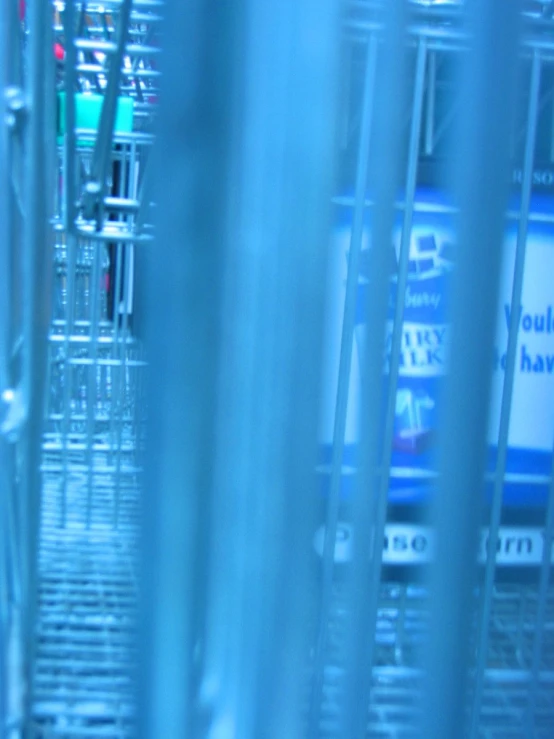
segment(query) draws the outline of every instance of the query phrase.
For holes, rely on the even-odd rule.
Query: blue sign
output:
[[[390,499],[394,502],[420,501],[427,494],[435,462],[433,452],[439,402],[439,385],[446,371],[450,330],[447,309],[449,277],[455,266],[455,237],[452,216],[437,193],[426,191],[418,194],[410,236],[408,280],[403,299],[404,306],[399,376],[397,386],[391,468]],[[551,199],[534,201],[528,232],[522,306],[519,327],[516,368],[509,434],[509,450],[504,504],[543,505],[547,494],[554,438],[554,243],[554,210]],[[331,261],[324,375],[324,399],[320,433],[321,463],[318,469],[324,490],[328,487],[348,256],[350,247],[352,208],[339,206],[330,256]],[[360,382],[365,334],[366,304],[371,284],[369,271],[370,225],[368,216],[363,241],[358,289],[358,298],[343,466],[342,494],[347,497],[353,492],[360,418]],[[492,394],[489,431],[489,474],[494,471],[509,324],[511,315],[511,297],[518,223],[516,207],[513,220],[508,219],[500,287],[496,340],[491,352]],[[390,300],[383,373],[386,384],[397,293],[396,273],[393,268],[390,286]],[[400,211],[390,255],[398,260],[402,216]]]

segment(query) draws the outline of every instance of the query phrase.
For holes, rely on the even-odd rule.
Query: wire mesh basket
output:
[[[43,486],[40,544],[36,659],[33,674],[32,717],[39,736],[128,736],[134,721],[133,674],[137,587],[136,554],[139,519],[139,449],[144,417],[141,388],[144,359],[133,325],[134,255],[151,240],[141,204],[152,136],[149,131],[155,112],[157,71],[155,38],[160,19],[160,2],[54,5],[54,27],[58,59],[57,153],[56,202],[52,224],[54,239],[52,319],[48,342],[48,382],[42,464]],[[117,103],[111,130],[101,122],[108,95]],[[98,150],[104,149],[104,160],[100,166]],[[122,73],[115,78],[118,63]]]
[[[324,736],[343,736],[340,719],[347,704],[342,691],[352,687],[347,675],[349,633],[358,623],[351,611],[363,601],[353,600],[351,579],[361,588],[359,578],[344,573],[354,562],[348,549],[357,509],[350,499],[361,492],[351,482],[357,462],[356,415],[362,407],[362,374],[356,363],[365,360],[357,338],[369,289],[376,287],[367,269],[377,176],[368,179],[368,140],[384,96],[396,97],[396,159],[389,164],[394,171],[395,225],[387,332],[388,414],[380,417],[383,451],[379,450],[377,493],[367,481],[367,492],[384,501],[374,506],[375,541],[385,543],[371,569],[370,589],[380,588],[369,632],[375,625],[375,645],[368,648],[374,662],[367,735],[372,737],[421,736],[417,717],[425,687],[421,672],[429,630],[429,599],[424,587],[426,566],[432,560],[429,530],[421,525],[429,517],[429,502],[436,491],[436,459],[428,451],[435,433],[440,382],[446,364],[445,315],[430,299],[449,300],[451,257],[456,248],[450,173],[461,111],[457,67],[470,42],[462,3],[409,3],[402,7],[404,26],[394,41],[406,48],[401,80],[393,93],[380,84],[378,59],[386,42],[379,3],[348,3],[343,36],[341,102],[339,124],[339,184],[335,196],[333,279],[332,311],[341,311],[330,343],[332,390],[328,396],[328,426],[324,432],[319,476],[329,504],[322,516],[336,546],[319,544],[329,618],[316,669],[325,671],[320,727]],[[511,375],[497,364],[493,381],[493,420],[490,427],[486,494],[474,498],[473,506],[485,505],[479,586],[467,608],[472,612],[470,660],[474,693],[468,698],[471,736],[547,736],[554,719],[552,697],[552,587],[548,552],[552,542],[551,486],[552,432],[544,395],[535,412],[530,409],[531,386],[525,383],[524,337],[520,339]],[[515,121],[510,134],[510,193],[503,261],[497,341],[501,353],[507,345],[506,322],[517,301],[548,303],[533,254],[552,239],[550,175],[552,167],[552,26],[547,6],[529,4],[525,9],[517,75]],[[543,453],[528,463],[518,451],[532,446],[528,433],[544,422]],[[521,257],[515,267],[513,252],[516,236],[519,253],[527,246],[524,278]],[[504,408],[499,423],[501,401],[511,407],[511,426]],[[488,539],[496,555],[488,554]],[[518,412],[521,403],[529,415]]]
[[[0,666],[2,737],[41,737],[305,737],[312,739],[458,739],[547,739],[554,725],[554,598],[550,552],[554,535],[554,493],[547,393],[525,394],[525,379],[551,363],[549,344],[517,343],[543,321],[544,335],[554,332],[554,308],[545,308],[549,241],[554,235],[554,23],[549,2],[527,3],[517,15],[488,0],[480,16],[462,2],[349,0],[335,16],[331,3],[255,0],[238,10],[146,0],[10,5],[0,31],[9,63],[4,74],[10,136],[1,139],[10,166],[0,182],[0,226],[13,254],[0,247],[1,270],[11,269],[7,297],[0,294]],[[449,402],[466,422],[437,420],[451,330],[444,310],[457,260],[458,221],[465,250],[490,271],[487,285],[466,263],[465,301],[479,299],[483,317],[472,336],[461,311],[452,310],[469,357]],[[479,483],[477,462],[450,446],[439,471],[433,445],[453,439],[470,449],[485,423],[486,370],[468,393],[471,366],[479,364],[495,296],[495,270],[500,271],[498,334],[493,342],[492,425],[487,434],[484,490],[470,494],[461,483]],[[475,169],[460,207],[450,192],[458,120],[466,121],[459,149]],[[473,250],[497,210],[506,233],[503,248]],[[170,191],[151,177],[154,124],[158,123]],[[473,70],[476,126],[459,101],[459,70]],[[153,379],[147,379],[139,280],[155,313],[146,320]],[[451,497],[434,529],[427,524],[442,478]],[[34,132],[25,134],[26,94],[42,99]],[[477,585],[465,569],[474,545],[480,549]],[[165,10],[166,62],[164,78],[157,68]],[[152,192],[157,195],[159,237],[154,254]],[[507,175],[508,209],[501,213],[499,179]],[[24,151],[42,152],[40,165],[25,167]],[[337,160],[334,191],[329,199],[330,161]],[[38,28],[48,29],[47,53],[37,41]],[[137,703],[139,657],[147,664]],[[494,29],[498,55],[482,40]],[[524,421],[533,403],[533,441]],[[46,290],[51,285],[51,310],[45,319]],[[476,155],[485,140],[491,160]],[[139,583],[150,595],[139,607]]]

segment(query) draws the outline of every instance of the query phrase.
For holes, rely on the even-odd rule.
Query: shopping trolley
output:
[[[551,54],[552,30],[538,6],[525,9],[525,30],[520,59],[516,124],[511,138],[512,171],[494,353],[487,477],[481,500],[486,504],[479,553],[484,575],[475,602],[475,644],[477,683],[472,705],[471,736],[548,736],[553,720],[551,627],[554,602],[551,583],[552,505],[551,495],[552,437],[551,381],[540,378],[553,343],[547,338],[550,288],[540,280],[553,239],[551,178],[552,158]],[[385,439],[379,453],[383,471],[378,494],[389,501],[382,504],[376,537],[384,544],[372,587],[380,586],[379,604],[375,613],[376,643],[372,653],[374,669],[368,725],[369,736],[409,736],[418,714],[417,687],[428,605],[420,571],[433,557],[433,531],[428,526],[427,503],[435,490],[433,441],[438,415],[441,380],[446,370],[449,339],[446,319],[455,251],[454,203],[445,195],[444,161],[449,157],[457,111],[453,68],[465,45],[458,3],[420,4],[405,39],[410,48],[410,84],[403,102],[408,112],[399,137],[402,175],[397,189],[390,259],[391,280],[385,347],[384,391],[390,400],[381,422]],[[330,388],[318,476],[326,502],[314,545],[323,561],[324,587],[335,594],[323,601],[332,615],[326,628],[329,654],[321,720],[325,737],[339,730],[331,717],[340,715],[340,644],[346,644],[349,604],[344,572],[352,556],[352,496],[361,492],[355,485],[361,406],[359,361],[363,365],[367,293],[375,288],[368,266],[372,198],[366,189],[366,149],[379,88],[374,78],[377,37],[373,4],[350,4],[345,28],[345,73],[339,190],[334,199],[336,218],[333,239],[331,313],[340,316],[328,345]],[[324,525],[337,534],[335,549],[324,549]],[[532,318],[526,306],[536,302],[544,306]],[[525,723],[536,709],[534,729]],[[513,323],[513,311],[521,311],[520,324]],[[507,370],[507,354],[512,352],[513,365]],[[519,328],[517,350],[513,339]]]
[[[156,29],[160,22],[159,2],[56,6],[55,30],[65,55],[58,99],[59,161],[56,210],[53,222],[55,236],[53,319],[49,339],[49,384],[43,450],[43,493],[37,650],[33,678],[33,719],[43,730],[73,736],[82,732],[118,735],[129,733],[133,720],[133,660],[137,587],[136,556],[138,516],[139,447],[144,419],[140,388],[144,359],[132,325],[133,316],[135,250],[143,248],[152,240],[142,204],[148,158],[152,142],[151,127],[156,95]]]
[[[491,371],[499,376],[489,450],[488,484],[480,497],[448,480],[458,494],[438,520],[463,527],[445,562],[432,556],[435,535],[444,542],[444,529],[427,525],[427,504],[435,504],[434,431],[442,432],[435,413],[449,327],[442,306],[461,258],[452,235],[456,209],[443,188],[441,157],[451,154],[447,128],[466,113],[453,106],[453,71],[471,40],[462,3],[346,2],[341,28],[328,3],[254,1],[241,13],[170,7],[161,158],[174,191],[159,200],[162,259],[149,253],[147,334],[152,370],[144,392],[145,359],[137,325],[137,262],[152,244],[148,173],[158,92],[157,35],[163,7],[155,0],[112,1],[54,5],[55,60],[48,55],[50,139],[39,150],[53,156],[31,180],[31,195],[52,194],[51,223],[36,213],[35,232],[21,245],[52,242],[52,258],[44,269],[53,292],[47,330],[31,332],[26,307],[22,345],[35,347],[33,424],[21,414],[19,368],[0,365],[5,417],[3,429],[0,644],[4,733],[44,736],[129,736],[136,732],[134,670],[142,651],[143,734],[153,737],[215,736],[420,737],[422,719],[436,739],[468,707],[468,734],[473,737],[550,737],[553,715],[551,547],[554,519],[549,428],[539,440],[516,442],[524,376],[548,369],[549,345],[514,341],[552,322],[542,288],[526,284],[548,255],[552,227],[550,183],[552,22],[547,5],[526,8],[519,52],[523,86],[513,147],[513,197],[509,205],[504,285]],[[339,29],[342,43],[339,184],[334,193],[328,321],[322,321],[326,226],[334,99],[327,86],[335,73]],[[500,27],[498,86],[509,97],[512,52],[511,9],[488,1],[481,28]],[[460,503],[488,500],[479,588],[470,590],[471,546],[478,525]],[[2,336],[2,359],[19,350],[19,314],[12,308]],[[499,185],[489,178],[491,213],[483,215],[469,197],[467,211],[483,227],[497,210]],[[448,457],[465,483],[480,466],[450,447]],[[137,637],[137,589],[140,555],[144,564],[143,641]],[[467,429],[481,426],[466,413],[459,429],[447,413],[445,425],[453,440],[467,440]],[[475,341],[466,331],[467,349],[478,365],[488,332],[480,326]],[[361,412],[357,379],[370,371],[370,413]],[[489,111],[501,141],[509,135],[495,97]],[[480,414],[474,397],[452,399],[448,408]],[[44,403],[39,403],[41,341],[47,339]],[[385,234],[376,263],[366,247],[367,233]],[[25,296],[43,295],[37,260]],[[369,562],[351,540],[356,531],[368,534]],[[493,314],[492,289],[477,297],[485,317]],[[372,187],[382,188],[393,207],[374,207]],[[441,649],[456,661],[450,677],[442,672]],[[15,125],[21,111],[20,96],[8,98]],[[33,5],[35,29],[53,26]],[[147,457],[141,455],[145,420],[151,428]],[[34,93],[39,95],[37,47],[33,47]],[[474,391],[487,402],[483,370]],[[494,62],[481,39],[477,58]],[[316,454],[316,417],[321,416],[319,459]],[[495,254],[477,254],[465,245],[490,268]],[[536,414],[548,403],[548,391],[537,399]],[[436,573],[429,596],[426,565]],[[485,110],[475,112],[490,137]],[[17,36],[25,50],[26,18]],[[330,356],[320,356],[320,329]],[[323,402],[316,391],[323,364]],[[138,495],[145,460],[148,483]],[[471,685],[469,701],[454,691]],[[456,325],[465,328],[454,296]],[[472,680],[460,678],[467,661]],[[145,399],[156,400],[148,418]],[[444,612],[454,626],[444,631]]]
[[[550,172],[552,23],[548,5],[527,6],[514,18],[501,3],[345,2],[340,42],[333,34],[330,5],[304,3],[297,13],[284,3],[252,4],[240,56],[218,16],[208,33],[199,16],[174,13],[170,39],[195,33],[202,53],[187,50],[186,90],[210,123],[197,84],[209,100],[223,53],[212,40],[221,30],[228,61],[244,76],[242,136],[236,135],[230,214],[218,210],[227,193],[218,187],[212,200],[201,189],[206,173],[185,156],[206,145],[185,102],[175,97],[165,110],[162,132],[181,158],[166,162],[171,179],[192,197],[200,219],[213,208],[231,235],[208,228],[195,232],[192,217],[177,217],[175,203],[160,204],[162,219],[203,254],[197,261],[171,253],[172,275],[184,276],[195,297],[202,318],[193,323],[173,283],[167,337],[185,320],[191,360],[189,366],[179,351],[152,357],[153,371],[167,372],[171,388],[157,396],[154,429],[172,429],[174,448],[151,447],[149,505],[160,513],[147,527],[156,564],[167,573],[175,561],[197,563],[149,581],[157,627],[151,636],[151,725],[170,731],[170,718],[184,734],[198,713],[210,716],[213,729],[245,736],[303,736],[306,729],[290,706],[309,703],[309,737],[459,737],[466,718],[470,737],[548,736],[553,722],[551,621],[552,460],[551,389],[545,389],[533,416],[549,421],[541,441],[520,438],[534,425],[521,414],[530,347],[516,344],[518,304],[542,294],[544,310],[524,308],[525,323],[548,313],[548,288],[531,284],[538,254],[552,239],[551,195],[540,187]],[[323,100],[335,68],[329,60],[340,44],[339,183],[333,194],[334,227],[329,248],[319,229],[327,214],[320,200],[330,151]],[[312,459],[313,387],[320,358],[314,336],[323,324],[329,356],[324,371],[320,448],[311,488],[302,465]],[[459,147],[474,171],[458,163],[465,198],[459,215],[448,181],[448,161]],[[317,309],[322,274],[314,250],[319,237],[319,260],[330,263],[331,295],[325,323]],[[443,421],[437,425],[435,384],[442,386],[448,351],[461,361],[448,378]],[[472,75],[465,98],[479,107],[456,107],[459,66]],[[488,373],[496,373],[491,431],[485,436]],[[521,75],[515,130],[507,125],[516,75]],[[308,663],[307,702],[291,666]],[[302,517],[312,522],[306,490],[322,505],[308,536]],[[474,583],[471,566],[482,523],[481,570]],[[223,396],[221,418],[201,415],[216,394]],[[489,454],[486,486],[475,453],[482,442]],[[207,156],[207,176],[231,178],[223,156],[219,174]],[[190,424],[175,417],[176,398],[191,408]],[[216,128],[210,141],[224,150],[232,135]],[[190,144],[175,136],[177,121],[190,123]],[[320,580],[305,566],[307,535]],[[182,706],[173,683],[178,676],[191,699]],[[429,506],[437,507],[439,526],[428,529]],[[168,90],[179,86],[178,73],[168,65]],[[435,431],[439,440],[441,485],[437,485]],[[450,313],[459,329],[446,346]],[[201,341],[206,334],[221,351],[222,360]],[[501,306],[497,306],[495,280],[502,271]],[[467,125],[456,142],[451,135],[459,119]],[[164,606],[175,608],[164,633]],[[432,557],[433,534],[444,554]],[[507,179],[514,185],[511,198],[501,190]],[[224,312],[223,329],[210,318]],[[505,155],[511,137],[513,169]],[[462,237],[452,239],[458,216]],[[530,359],[552,351],[546,344]],[[197,62],[214,58],[208,70]],[[167,224],[164,239],[175,238]]]
[[[9,723],[4,732],[23,730],[29,736],[122,735],[133,722],[132,677],[137,575],[135,565],[138,502],[139,450],[144,409],[139,400],[143,357],[133,329],[134,251],[150,241],[147,211],[141,208],[156,99],[156,39],[160,18],[160,2],[47,5],[43,17],[21,7],[17,37],[22,39],[22,61],[29,59],[28,45],[41,43],[49,51],[43,62],[50,75],[45,121],[53,136],[42,144],[47,163],[44,192],[49,195],[47,234],[52,246],[40,280],[52,285],[51,320],[47,335],[46,385],[43,404],[34,400],[44,414],[40,465],[42,493],[35,496],[23,513],[37,522],[30,559],[18,567],[38,568],[27,603],[29,629],[11,641],[23,652],[25,668],[16,672],[9,663],[1,684],[11,686],[11,693],[24,693],[19,702],[1,708]],[[9,540],[8,561],[9,568],[23,543]],[[18,527],[8,520],[8,531],[17,537]],[[36,436],[39,425],[27,431]]]

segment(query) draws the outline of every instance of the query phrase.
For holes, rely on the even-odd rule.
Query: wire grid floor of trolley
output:
[[[99,533],[84,538],[80,534],[54,532],[49,536],[43,531],[40,555],[40,622],[38,628],[38,653],[35,666],[34,705],[34,718],[40,725],[44,735],[93,736],[128,736],[133,725],[134,709],[132,676],[135,648],[136,573],[134,569],[135,553],[132,540]]]
[[[418,734],[414,727],[420,717],[422,684],[421,653],[427,626],[427,593],[423,587],[399,582],[386,582],[381,589],[376,638],[376,653],[368,720],[367,739],[414,739]],[[522,738],[521,728],[527,705],[533,642],[537,613],[537,592],[534,586],[517,584],[497,584],[495,588],[480,733],[483,739]],[[341,656],[345,641],[349,617],[347,589],[337,583],[334,592],[334,600],[328,638],[322,716],[320,726],[322,738],[330,739],[339,735],[338,717],[340,713],[341,687],[344,674]],[[550,590],[546,617],[547,623],[536,708],[536,738],[550,737],[554,721],[554,590]]]
[[[133,713],[131,676],[135,652],[134,630],[137,588],[136,560],[139,507],[136,431],[127,406],[121,402],[118,422],[112,423],[116,409],[104,412],[105,393],[94,399],[93,434],[86,430],[88,412],[83,385],[76,384],[76,393],[82,395],[70,414],[67,435],[60,430],[46,432],[43,448],[43,488],[42,519],[39,556],[39,612],[37,656],[35,664],[33,714],[43,731],[49,729],[55,736],[129,736]],[[112,359],[112,373],[125,373],[125,359]],[[106,390],[106,375],[99,372],[93,387]],[[130,391],[128,376],[121,384],[120,395],[124,398]],[[55,428],[64,422],[53,413],[49,420]]]

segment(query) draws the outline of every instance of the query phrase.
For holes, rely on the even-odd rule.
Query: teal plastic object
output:
[[[103,101],[103,95],[90,93],[75,93],[75,124],[77,130],[82,129],[97,131],[99,126]],[[133,132],[133,122],[134,102],[132,98],[123,96],[118,99],[114,129],[115,135]],[[62,144],[65,133],[65,119],[66,93],[61,91],[58,95],[58,119],[57,123],[58,143]],[[93,146],[94,142],[89,140],[79,142],[83,145]]]

